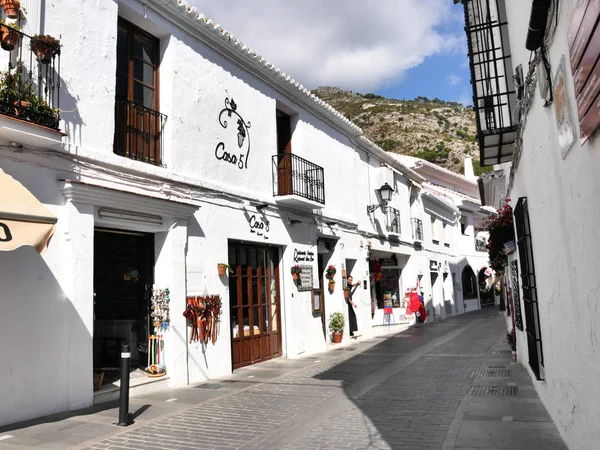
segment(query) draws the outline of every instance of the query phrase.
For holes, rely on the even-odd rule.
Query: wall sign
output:
[[[294,251],[294,255],[293,259],[295,263],[304,262],[310,262],[314,261],[314,252],[310,251],[303,251],[295,249]]]
[[[228,120],[232,118],[236,120],[237,124],[237,145],[240,150],[237,154],[233,151],[227,151],[224,142],[219,142],[215,149],[215,157],[219,160],[235,165],[240,169],[247,169],[249,153],[250,153],[250,137],[249,130],[251,123],[244,120],[237,111],[237,105],[232,98],[225,97],[225,108],[220,111],[218,118],[219,123],[225,130],[228,126]]]
[[[431,260],[430,263],[430,271],[438,271],[439,265],[437,261]]]
[[[600,125],[600,29],[597,25],[597,21],[600,16],[600,0],[577,0],[571,19],[568,32],[568,41],[570,52],[570,63],[573,76],[577,107],[578,117],[580,124],[580,135],[582,144],[595,132]]]
[[[300,265],[301,271],[298,279],[297,286],[298,291],[311,291],[313,287],[313,265]]]
[[[270,222],[265,218],[255,216],[257,215],[253,215],[248,218],[248,222],[250,227],[250,233],[254,233],[258,236],[264,237],[264,239],[269,239],[267,234],[270,230]]]
[[[314,314],[320,313],[322,308],[321,301],[321,290],[319,289],[314,289],[311,291],[312,295],[312,309]]]

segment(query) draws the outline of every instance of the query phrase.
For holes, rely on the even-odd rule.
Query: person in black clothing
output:
[[[353,284],[353,277],[348,275],[347,281],[347,285],[350,289],[350,294],[347,300],[348,304],[349,325],[350,335],[354,337],[354,333],[358,331],[356,315],[354,309],[358,306],[353,302],[352,297],[353,293],[357,286],[361,284],[360,280],[355,284]]]

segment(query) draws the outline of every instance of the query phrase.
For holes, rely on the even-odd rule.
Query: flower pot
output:
[[[331,281],[328,285],[329,292],[332,293],[334,292],[335,286],[335,282],[331,283]]]
[[[0,45],[3,49],[7,51],[11,51],[18,46],[20,35],[17,31],[5,26],[1,27]]]
[[[18,0],[2,0],[1,3],[5,13],[8,18],[15,19],[19,17],[20,7],[20,1]]]
[[[30,104],[28,101],[23,101],[25,100],[18,101],[17,100],[13,101],[13,103],[15,106],[19,106],[25,108],[29,108]],[[20,115],[20,113],[19,108],[15,108],[15,115]]]
[[[226,271],[226,266],[222,264],[218,264],[218,272],[219,276],[221,276],[225,275]]]
[[[348,290],[344,290],[344,298],[346,299],[350,298],[350,291]]]
[[[337,344],[341,343],[342,341],[343,333],[332,333],[333,342]]]
[[[293,280],[298,280],[299,275],[297,273],[293,273],[292,276]]]
[[[33,51],[37,58],[37,60],[44,64],[49,64],[57,50],[55,47],[51,46],[39,41],[34,40],[31,44],[32,51]]]

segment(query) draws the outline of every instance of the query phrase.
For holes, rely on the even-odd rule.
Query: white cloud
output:
[[[446,78],[447,82],[452,86],[454,86],[460,83],[461,82],[461,78],[458,75],[450,73]]]
[[[455,13],[447,0],[345,0],[341,1],[303,0],[187,0],[200,12],[210,18],[262,56],[307,87],[312,88],[322,85],[333,85],[356,91],[367,92],[387,83],[400,81],[408,70],[421,64],[426,57],[441,53],[453,52],[462,46],[461,33],[439,32],[448,16]]]

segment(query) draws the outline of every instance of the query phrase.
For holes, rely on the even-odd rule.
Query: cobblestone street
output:
[[[332,351],[296,360],[280,359],[236,371],[233,377],[193,387],[132,399],[132,410],[143,408],[135,424],[126,429],[113,427],[117,409],[106,409],[95,414],[78,415],[11,430],[0,430],[0,444],[0,448],[83,448],[91,450],[106,449],[408,449],[562,449],[566,448],[537,396],[523,367],[513,363],[506,341],[504,318],[493,308],[383,337],[353,341]]]

